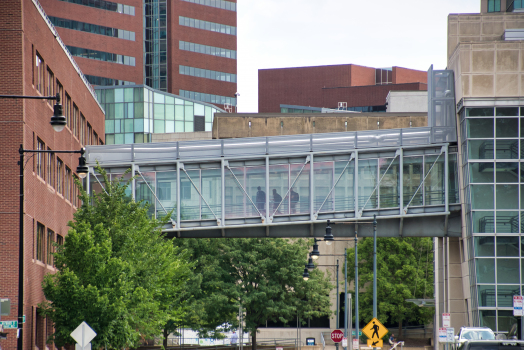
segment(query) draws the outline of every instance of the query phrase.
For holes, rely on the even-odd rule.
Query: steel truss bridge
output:
[[[88,191],[103,191],[102,177],[93,168],[98,163],[105,169],[112,180],[121,178],[126,169],[132,169],[125,179],[134,177],[126,193],[136,200],[144,200],[150,204],[150,214],[158,217],[170,215],[170,223],[162,230],[170,237],[318,237],[324,236],[327,221],[351,224],[333,226],[333,235],[340,237],[366,236],[372,236],[371,225],[358,225],[377,215],[379,236],[395,237],[399,236],[460,237],[460,203],[458,190],[457,149],[446,142],[434,143],[434,127],[268,137],[122,145],[88,146],[86,154],[90,172],[88,178]]]

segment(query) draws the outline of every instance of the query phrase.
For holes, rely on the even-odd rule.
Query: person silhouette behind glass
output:
[[[276,213],[280,214],[280,210],[276,211],[278,208],[282,200],[281,194],[280,196],[275,188],[274,190],[273,188],[273,210],[277,212]]]
[[[255,198],[257,208],[261,213],[265,211],[266,196],[265,192],[261,189],[261,185],[257,187],[256,200]]]

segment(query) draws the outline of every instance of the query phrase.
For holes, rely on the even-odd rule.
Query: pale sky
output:
[[[397,66],[427,71],[432,63],[435,69],[446,69],[447,16],[451,13],[480,13],[480,0],[366,0],[362,1],[346,0],[238,0],[237,14],[238,18],[238,74],[237,79],[240,96],[238,102],[238,112],[258,112],[258,69],[324,65],[343,64],[355,64],[377,68]]]

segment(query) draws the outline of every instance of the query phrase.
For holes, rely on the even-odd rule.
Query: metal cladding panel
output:
[[[86,160],[88,164],[92,166],[99,162],[100,164],[109,163],[121,163],[123,162],[128,163],[132,161],[132,145],[107,145],[103,146],[86,146]]]
[[[268,153],[271,154],[300,153],[303,152],[309,152],[311,148],[311,138],[309,134],[305,134],[303,135],[292,135],[280,136],[272,137],[268,138]]]
[[[313,140],[313,151],[323,151],[355,149],[356,147],[356,132],[343,132],[339,133],[312,134]]]
[[[214,140],[200,140],[196,141],[179,142],[179,159],[212,158],[220,158],[222,155],[222,143]]]
[[[418,128],[402,129],[402,146],[417,145],[421,145],[430,144],[431,128],[429,127],[424,127],[422,128]]]
[[[150,160],[170,160],[168,159],[176,160],[177,149],[176,144],[170,143],[156,143],[153,151],[149,145],[150,144],[134,144],[133,150],[134,154],[134,161],[140,162]]]
[[[266,154],[266,145],[267,137],[254,137],[252,138],[245,138],[222,140],[224,144],[223,152],[225,157],[250,156],[255,156],[257,155],[262,156]]]

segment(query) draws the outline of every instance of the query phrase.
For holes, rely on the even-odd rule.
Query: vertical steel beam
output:
[[[355,150],[355,157],[354,178],[354,191],[355,217],[359,218],[359,210],[358,199],[359,193],[358,186],[358,176],[359,158],[359,154],[358,150]]]
[[[265,190],[266,196],[265,211],[266,223],[271,223],[272,219],[273,218],[269,215],[270,213],[270,199],[269,194],[270,190],[269,185],[269,180],[270,168],[269,155],[266,155],[265,159],[266,165],[266,192]],[[266,148],[267,146],[268,148],[267,143],[268,138],[266,136]]]
[[[355,230],[354,246],[355,256],[355,279],[354,283],[355,287],[355,326],[356,336],[358,340],[359,338],[359,297],[358,276],[358,242],[357,231]]]
[[[434,279],[435,311],[434,330],[433,328],[434,334],[434,350],[439,350],[439,341],[438,343],[439,336],[439,332],[438,332],[440,324],[440,319],[439,314],[440,316],[439,293],[439,280],[438,276],[439,272],[438,251],[438,238],[434,236],[433,240],[434,258]]]
[[[377,225],[376,214],[374,215],[373,226],[373,317],[377,319],[377,241],[377,231],[376,229]]]
[[[404,179],[403,168],[403,148],[400,148],[399,151],[400,152],[399,159],[399,167],[400,167],[399,171],[400,176],[399,183],[399,203],[400,209],[399,207],[400,213],[399,213],[402,217],[404,214],[404,209],[403,211],[404,206],[403,191],[403,183]]]
[[[225,226],[225,162],[223,156],[221,159],[221,226]]]
[[[310,203],[310,220],[313,221],[315,220],[314,213],[314,197],[315,193],[314,188],[315,181],[314,180],[314,157],[313,153],[310,153],[310,199],[309,197]]]
[[[444,175],[445,177],[444,182],[445,186],[444,190],[445,200],[445,212],[448,213],[449,211],[449,148],[447,143],[444,147],[445,147],[445,159],[444,170],[445,168]]]
[[[176,223],[177,229],[181,229],[181,198],[180,194],[181,192],[180,169],[180,165],[181,163],[177,161],[175,164],[176,164],[176,202],[176,218],[177,216]]]
[[[136,177],[135,179],[136,171],[136,166],[133,162],[131,165],[131,173],[132,179],[133,179],[131,183],[132,197],[133,200],[136,201]],[[156,218],[156,213],[155,216]]]

